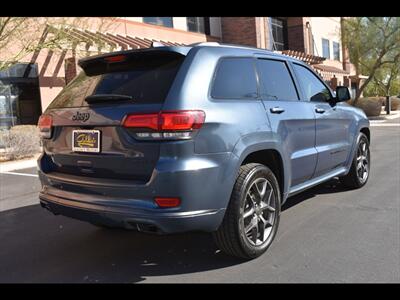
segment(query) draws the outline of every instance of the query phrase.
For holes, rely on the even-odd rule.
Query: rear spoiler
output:
[[[122,71],[134,67],[145,67],[152,63],[156,63],[162,60],[167,61],[185,57],[191,48],[192,47],[177,47],[161,47],[129,50],[114,52],[83,58],[78,61],[78,65],[83,69],[86,75],[91,76],[102,74],[115,71]]]

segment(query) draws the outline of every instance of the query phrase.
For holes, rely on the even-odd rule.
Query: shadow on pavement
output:
[[[282,207],[282,212],[304,201],[314,197],[318,195],[325,194],[331,194],[344,192],[350,190],[343,186],[337,178],[335,178],[312,188],[301,193],[288,198]]]
[[[202,233],[179,234],[166,236],[151,235],[119,229],[102,229],[87,223],[74,220],[60,216],[53,216],[38,205],[34,205],[0,213],[0,282],[115,282],[130,283],[143,281],[147,277],[174,275],[219,269],[242,263],[245,261],[229,257],[218,251],[210,234]]]
[[[127,282],[131,283],[143,281],[147,277],[164,276],[193,273],[224,268],[242,263],[245,261],[229,257],[218,251],[212,240],[211,235],[206,233],[192,233],[163,236],[151,235],[119,229],[101,229],[87,223],[74,220],[60,216],[55,216],[43,209],[37,204],[0,213],[0,282]],[[319,194],[340,192],[345,190],[336,179],[326,183],[288,199],[282,210],[288,209]]]

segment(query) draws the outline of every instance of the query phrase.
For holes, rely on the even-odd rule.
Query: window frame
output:
[[[277,20],[281,22],[282,22],[282,33],[283,43],[277,42],[280,44],[282,44],[283,48],[282,50],[276,49],[276,50],[280,51],[284,50],[288,50],[288,32],[287,21],[288,20],[275,17],[270,17],[270,24],[271,28],[270,28],[272,36],[273,36],[274,30],[273,26],[278,26],[277,24],[273,24],[273,19]],[[275,40],[274,38],[274,41],[276,44]]]
[[[209,17],[186,17],[186,21],[187,31],[190,32],[199,33],[201,34],[210,35],[210,24]],[[196,30],[194,31],[189,29],[189,18],[196,18],[196,23],[197,29],[199,26],[197,22],[200,20],[198,19],[202,19],[203,21],[204,32],[200,31],[201,30]]]
[[[261,99],[264,101],[287,101],[292,102],[297,101],[301,101],[301,95],[302,95],[299,89],[298,88],[296,79],[291,68],[290,63],[289,61],[281,58],[270,57],[262,56],[257,56],[256,59],[265,60],[270,60],[282,62],[284,63],[294,86],[298,100],[280,99],[276,99],[274,100],[270,99],[266,99],[266,98],[262,96],[261,89],[263,86],[262,80],[260,78],[261,76],[260,71],[257,67],[257,62],[256,65],[257,71],[260,90],[259,94]]]
[[[340,43],[335,41],[332,41],[333,55],[333,59],[337,61],[340,61]],[[335,54],[335,43],[337,46],[338,57],[336,59]]]
[[[322,40],[322,56],[326,58],[327,59],[331,59],[330,50],[330,40],[325,38],[321,38]],[[327,47],[328,51],[328,56],[327,58],[324,54],[324,41],[327,41],[328,49]]]
[[[229,100],[236,101],[241,100],[250,101],[261,100],[260,95],[260,87],[259,78],[256,66],[255,57],[253,56],[248,55],[240,56],[234,56],[230,55],[232,56],[227,56],[219,57],[213,72],[212,79],[209,86],[208,91],[208,95],[209,99],[215,100],[218,101],[220,100],[225,101]],[[226,59],[250,59],[253,66],[254,74],[255,74],[257,94],[256,97],[252,98],[246,98],[220,97],[214,97],[212,94],[212,90],[214,86],[217,74],[223,60],[225,60]]]
[[[318,80],[326,87],[329,92],[331,99],[333,98],[333,91],[324,81],[320,76],[319,74],[315,72],[312,68],[305,64],[296,62],[291,62],[294,75],[296,77],[296,81],[299,87],[299,90],[301,90],[301,96],[302,94],[300,101],[314,103],[329,103],[329,101],[328,100],[322,101],[311,101],[310,99],[306,99],[306,94],[300,80],[299,81],[299,76],[296,71],[294,65],[297,65],[305,68],[311,72],[316,78]]]

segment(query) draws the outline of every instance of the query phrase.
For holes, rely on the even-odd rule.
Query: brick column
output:
[[[307,44],[306,33],[305,22],[309,20],[308,19],[303,17],[288,17],[287,19],[288,41],[288,46],[290,50],[294,50],[306,53],[307,48],[306,45]]]
[[[65,60],[65,81],[67,85],[77,74],[76,62],[76,58],[75,57],[71,57],[66,59]]]
[[[338,80],[335,76],[335,74],[333,78],[331,78],[330,83],[331,88],[334,90],[336,90],[336,88],[338,84]]]
[[[256,47],[258,46],[257,31],[257,23],[256,17],[221,17],[222,42],[227,43],[238,44]]]
[[[343,70],[348,71],[350,71],[351,65],[350,59],[349,56],[349,51],[343,39],[341,40],[342,44],[341,46],[342,54],[342,60]],[[345,20],[344,16],[343,18],[342,16],[340,20],[341,28],[341,33],[343,37],[343,28]]]
[[[343,81],[343,85],[349,88],[351,88],[351,81],[349,77],[345,76],[344,75]]]

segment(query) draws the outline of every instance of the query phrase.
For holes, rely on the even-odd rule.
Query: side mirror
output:
[[[338,86],[336,89],[336,95],[335,102],[341,102],[346,101],[351,99],[350,93],[348,88],[344,86]]]

